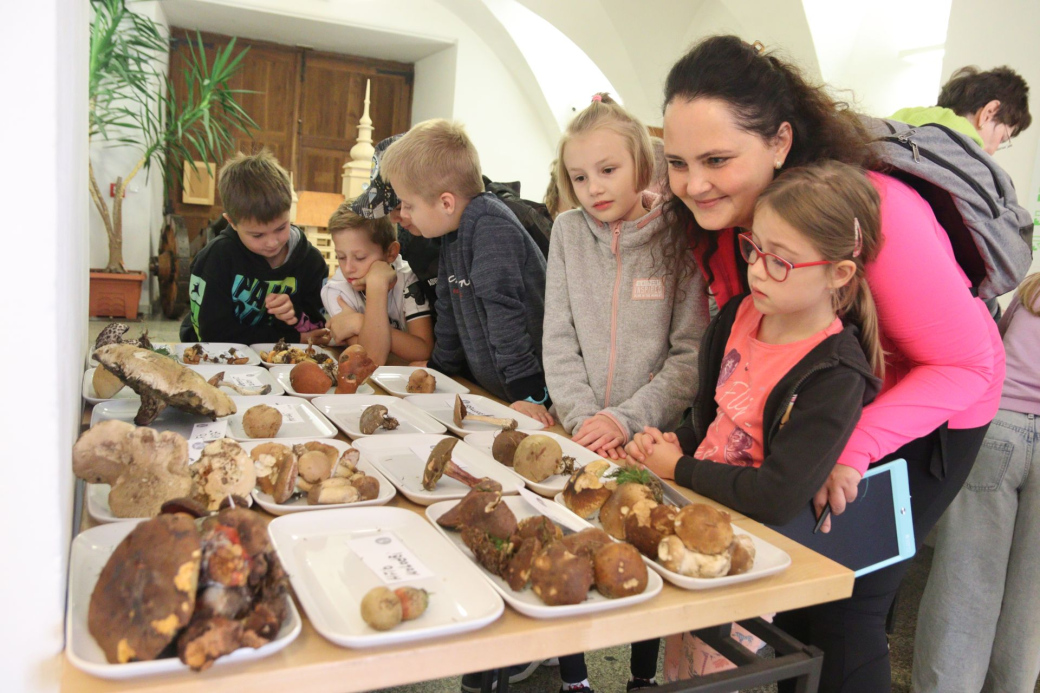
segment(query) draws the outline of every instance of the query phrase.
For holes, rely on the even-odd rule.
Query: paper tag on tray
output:
[[[410,450],[425,463],[429,458],[430,454],[434,448],[440,441],[436,441],[438,443],[409,446]],[[464,463],[460,462],[453,450],[452,461],[461,469],[468,472],[469,470],[468,466]]]
[[[478,407],[472,402],[472,400],[466,397],[461,397],[462,401],[466,408],[467,414],[481,416],[493,416],[495,415]]]
[[[194,425],[188,440],[189,454],[189,462],[193,463],[198,460],[206,446],[211,442],[226,437],[228,423],[226,419],[222,419],[214,422],[200,423]]]
[[[539,513],[568,529],[579,532],[592,526],[560,506],[556,503],[545,499],[524,488],[519,488],[519,495]]]
[[[299,410],[298,405],[290,403],[277,403],[272,406],[282,414],[282,424],[302,423],[304,420]]]
[[[392,532],[381,532],[376,535],[349,540],[348,545],[358,556],[366,566],[370,569],[387,585],[433,577],[434,573],[430,570]]]
[[[242,388],[253,389],[258,389],[264,386],[260,376],[256,374],[235,374],[233,375],[225,374],[224,380]]]

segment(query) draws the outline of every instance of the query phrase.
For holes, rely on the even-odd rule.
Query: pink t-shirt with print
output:
[[[844,327],[838,317],[826,328],[806,339],[786,344],[769,344],[758,340],[757,336],[762,316],[750,296],[745,298],[738,309],[726,347],[715,391],[717,415],[694,456],[699,459],[740,466],[760,466],[764,458],[763,434],[763,419],[765,403],[776,384],[814,348],[829,336],[839,333]]]

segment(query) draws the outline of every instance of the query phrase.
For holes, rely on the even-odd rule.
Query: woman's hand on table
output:
[[[542,405],[522,400],[511,403],[511,408],[525,415],[538,421],[546,426],[552,426],[556,423],[554,417],[548,412],[547,408]]]
[[[637,433],[626,447],[629,459],[648,468],[663,479],[674,479],[676,465],[683,453],[674,432],[663,433],[658,429],[651,427],[645,427],[642,433]]]
[[[816,494],[813,503],[818,518],[825,505],[829,503],[831,508],[831,515],[825,519],[820,529],[823,533],[829,533],[831,526],[831,520],[833,516],[840,515],[845,509],[847,504],[855,501],[858,494],[858,485],[863,476],[856,469],[842,464],[836,464],[828,479]]]
[[[600,413],[584,420],[572,436],[572,441],[589,449],[597,454],[616,460],[625,457],[623,446],[625,434],[611,418]]]

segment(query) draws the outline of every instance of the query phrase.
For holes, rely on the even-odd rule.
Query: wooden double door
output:
[[[341,192],[342,167],[357,139],[357,126],[364,109],[366,80],[371,80],[370,113],[373,123],[373,143],[409,129],[414,65],[327,53],[257,41],[238,39],[235,50],[250,48],[231,83],[232,88],[249,91],[238,96],[239,103],[258,125],[251,137],[238,137],[237,149],[251,154],[266,146],[293,175],[296,191]],[[214,206],[183,204],[180,177],[176,172],[170,177],[174,213],[183,217],[191,238],[223,212],[218,192]],[[170,76],[177,93],[183,93],[183,68],[188,51],[187,40],[195,41],[195,33],[174,28],[171,41]],[[207,53],[227,45],[231,37],[203,33]]]

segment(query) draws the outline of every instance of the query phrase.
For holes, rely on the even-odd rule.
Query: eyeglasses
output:
[[[755,244],[750,235],[746,234],[739,234],[739,244],[741,255],[749,266],[753,266],[760,258],[764,260],[765,268],[768,276],[775,281],[780,282],[785,281],[790,270],[799,268],[832,264],[832,261],[825,260],[801,263],[792,263],[774,254],[764,252]]]
[[[998,146],[997,151],[1005,150],[1011,148],[1012,144],[1011,140],[1013,136],[1012,133],[1011,126],[1002,123],[1005,128],[1005,135]]]

